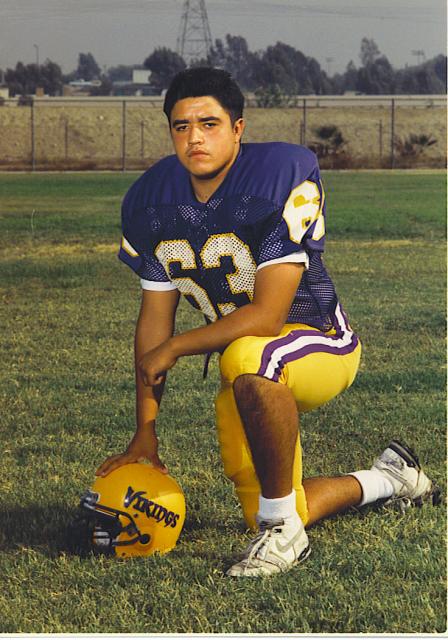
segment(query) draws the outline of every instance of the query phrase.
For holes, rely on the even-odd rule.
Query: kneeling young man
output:
[[[282,143],[242,144],[244,95],[226,71],[198,67],[178,74],[167,91],[164,106],[176,155],[165,158],[149,169],[131,188],[124,199],[122,213],[123,235],[120,257],[141,277],[142,301],[135,336],[137,430],[125,452],[108,458],[96,472],[104,476],[118,466],[145,458],[162,471],[167,470],[159,458],[155,422],[167,372],[181,356],[220,352],[222,386],[216,401],[218,433],[225,472],[234,483],[248,527],[260,529],[241,559],[226,572],[232,576],[259,576],[284,571],[309,555],[310,548],[305,527],[331,514],[381,499],[402,498],[414,501],[428,498],[434,490],[412,451],[394,440],[370,469],[339,477],[302,479],[299,415],[332,399],[354,381],[362,347],[350,326],[322,261],[325,233],[325,196],[315,155],[304,147]],[[181,294],[206,317],[208,325],[173,336],[176,307]]]

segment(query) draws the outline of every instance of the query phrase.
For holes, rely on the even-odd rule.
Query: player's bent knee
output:
[[[233,390],[236,395],[243,395],[246,393],[252,393],[257,386],[257,381],[259,377],[252,374],[247,373],[238,376],[233,382]]]
[[[260,365],[259,350],[253,347],[255,338],[249,336],[239,338],[230,344],[223,353],[220,360],[220,369],[222,377],[227,384],[231,384],[239,377],[246,374],[255,374],[258,372]]]

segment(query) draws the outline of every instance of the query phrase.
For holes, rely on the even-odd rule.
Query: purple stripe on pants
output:
[[[289,344],[295,341],[298,337],[305,336],[311,336],[322,335],[320,331],[302,330],[294,330],[286,336],[275,340],[268,344],[268,346],[263,350],[260,367],[257,374],[263,376],[266,372],[273,354],[279,347],[287,346]]]
[[[295,361],[307,355],[314,353],[328,353],[336,355],[345,355],[353,352],[359,342],[358,338],[355,334],[345,333],[350,342],[341,346],[334,343],[342,341],[345,334],[340,335],[330,336],[315,331],[301,330],[294,330],[288,336],[274,341],[267,346],[263,352],[260,368],[257,373],[258,375],[265,376],[277,383],[285,365],[289,362]],[[319,338],[319,342],[308,344],[290,351],[281,357],[275,368],[273,376],[266,376],[267,370],[270,364],[275,364],[271,361],[274,354],[277,349],[293,343],[303,337]],[[323,337],[328,344],[320,343]]]
[[[308,345],[288,354],[281,358],[279,365],[276,368],[274,376],[271,379],[277,383],[285,365],[289,362],[295,361],[307,355],[314,353],[327,353],[337,355],[346,355],[353,352],[359,341],[356,335],[353,335],[352,339],[349,345],[342,347],[318,344]]]

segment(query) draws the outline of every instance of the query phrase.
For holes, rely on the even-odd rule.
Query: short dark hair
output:
[[[215,98],[229,115],[233,123],[243,116],[244,102],[244,97],[238,85],[227,71],[211,67],[198,67],[185,70],[177,74],[172,81],[165,96],[163,110],[171,125],[170,118],[172,110],[177,101],[190,97],[211,96]]]

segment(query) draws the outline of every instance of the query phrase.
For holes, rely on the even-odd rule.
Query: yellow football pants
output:
[[[299,413],[309,411],[326,403],[352,384],[359,366],[361,347],[359,340],[347,325],[327,334],[303,324],[286,325],[277,337],[243,337],[230,344],[220,358],[221,388],[215,403],[219,444],[226,476],[233,481],[237,495],[242,507],[244,518],[248,527],[256,528],[255,520],[260,492],[260,485],[256,475],[249,447],[235,401],[232,385],[237,377],[244,374],[261,375],[290,388],[296,400]],[[295,451],[293,483],[297,498],[296,502],[297,510],[303,522],[307,523],[308,513],[305,493],[302,484],[302,456],[299,433]]]

